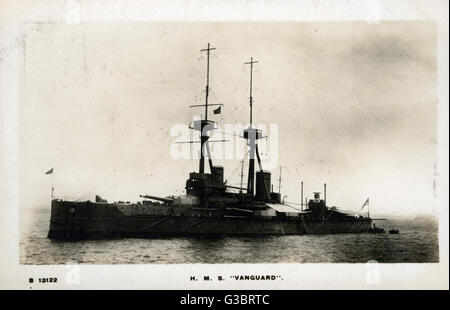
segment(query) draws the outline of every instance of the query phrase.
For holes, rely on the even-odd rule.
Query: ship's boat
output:
[[[386,232],[385,231],[383,228],[376,227],[376,224],[373,224],[373,227],[370,227],[368,230],[369,233],[381,234]]]
[[[95,201],[69,201],[52,198],[50,227],[48,237],[54,239],[106,238],[123,237],[160,237],[201,235],[202,237],[223,235],[250,236],[338,233],[357,233],[368,232],[372,221],[370,217],[354,216],[340,211],[334,207],[330,208],[326,206],[326,186],[324,191],[325,196],[322,200],[320,193],[316,191],[313,198],[303,204],[303,186],[300,208],[282,201],[280,192],[273,192],[270,172],[263,170],[258,150],[258,140],[264,138],[263,132],[252,125],[252,81],[253,57],[249,63],[251,67],[250,74],[250,125],[242,132],[242,138],[246,140],[249,148],[247,187],[237,187],[228,185],[224,179],[224,168],[213,164],[209,144],[209,132],[215,130],[215,122],[208,119],[208,108],[218,105],[208,103],[209,83],[209,56],[212,49],[208,43],[208,48],[202,51],[207,52],[207,79],[205,104],[200,106],[205,108],[204,118],[193,122],[191,129],[200,131],[200,142],[201,148],[198,172],[191,172],[185,186],[186,194],[178,196],[159,197],[152,195],[141,195],[142,201],[136,203],[122,202],[111,203],[97,194]],[[209,172],[205,171],[205,158],[209,159]],[[260,169],[255,172],[255,157]]]
[[[399,234],[399,230],[395,229],[390,229],[389,232],[389,234]]]

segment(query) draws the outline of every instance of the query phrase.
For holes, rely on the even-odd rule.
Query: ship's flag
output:
[[[220,114],[221,112],[221,107],[220,105],[217,109],[213,110],[213,113],[216,114]]]
[[[54,173],[53,172],[53,168],[52,168],[45,173],[46,175]]]
[[[361,209],[362,210],[365,206],[369,204],[369,198],[367,198],[367,199],[363,205]]]

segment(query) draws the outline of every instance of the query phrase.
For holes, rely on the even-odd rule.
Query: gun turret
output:
[[[173,203],[174,199],[172,198],[164,198],[155,196],[147,195],[140,195],[140,197],[149,199],[161,201],[167,203]]]

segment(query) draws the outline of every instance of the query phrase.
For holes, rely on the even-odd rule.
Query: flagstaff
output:
[[[53,167],[44,174],[48,175],[51,174],[52,185],[51,188],[51,201],[53,201],[54,191],[54,169]]]

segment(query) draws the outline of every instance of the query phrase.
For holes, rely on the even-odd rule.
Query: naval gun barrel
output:
[[[167,203],[171,203],[175,200],[174,199],[170,198],[164,198],[156,196],[146,195],[140,195],[140,197],[149,199],[161,201]]]
[[[247,188],[238,187],[234,186],[226,185],[227,188],[237,189],[242,190],[247,190]]]

